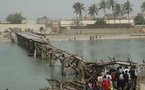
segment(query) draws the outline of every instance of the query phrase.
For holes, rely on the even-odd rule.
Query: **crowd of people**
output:
[[[111,69],[103,75],[102,73],[98,73],[96,80],[95,80],[91,82],[89,81],[90,82],[86,82],[86,90],[136,90],[136,86],[138,73],[136,68],[137,67],[133,66],[129,68],[126,66],[124,67],[120,66],[115,70],[116,69]]]

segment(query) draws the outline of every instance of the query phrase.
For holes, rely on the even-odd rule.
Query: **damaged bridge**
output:
[[[50,60],[50,66],[53,67],[58,60],[60,61],[62,68],[62,75],[66,75],[67,73],[68,72],[73,69],[76,73],[76,75],[78,75],[80,80],[83,81],[88,81],[92,80],[96,78],[98,73],[99,73],[100,71],[101,73],[105,66],[105,68],[112,68],[116,66],[113,66],[117,64],[122,65],[126,65],[130,66],[135,65],[145,65],[143,64],[134,63],[130,60],[124,61],[116,60],[113,58],[108,57],[109,59],[109,61],[107,62],[102,62],[104,61],[98,62],[89,62],[85,59],[76,55],[74,55],[66,51],[64,51],[55,47],[50,44],[49,40],[46,39],[42,36],[30,33],[22,32],[17,32],[16,35],[17,43],[28,51],[28,55],[33,56],[35,58],[40,57],[38,58],[46,59]]]

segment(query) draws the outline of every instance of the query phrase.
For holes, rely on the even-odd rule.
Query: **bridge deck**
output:
[[[42,36],[30,33],[26,32],[17,32],[16,34],[21,36],[27,39],[32,40],[36,42],[44,43],[48,43],[48,41]]]

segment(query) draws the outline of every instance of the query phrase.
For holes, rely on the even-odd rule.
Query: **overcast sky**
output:
[[[88,6],[89,6],[94,3],[98,4],[101,0],[0,0],[0,21],[5,19],[8,15],[8,14],[17,12],[21,12],[24,17],[31,18],[34,20],[36,20],[38,16],[39,17],[46,16],[53,19],[58,19],[60,18],[65,19],[74,17],[75,13],[74,15],[74,11],[72,7],[72,6],[75,2],[79,2],[84,3],[85,6],[88,10]],[[141,5],[144,1],[145,3],[145,0],[130,0],[133,5],[134,5],[133,7],[134,13],[133,11],[132,15],[135,15],[141,11],[140,8]],[[123,3],[128,0],[116,0],[120,3]],[[101,16],[103,15],[102,11],[100,11],[99,14],[99,16]]]

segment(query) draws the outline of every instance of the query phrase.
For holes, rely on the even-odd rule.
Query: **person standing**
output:
[[[112,84],[114,89],[116,89],[116,87],[115,82],[116,84],[115,75],[115,70],[113,70],[112,74],[111,72],[112,80]]]
[[[111,74],[110,76],[109,72],[107,72],[106,77],[107,78],[110,80],[112,79]]]
[[[125,73],[127,70],[128,77],[128,81],[131,80],[130,75],[129,71],[130,73],[130,71],[128,67],[126,65],[124,71]]]
[[[92,86],[92,89],[95,90],[99,90],[99,87],[96,81],[95,82]]]
[[[110,73],[108,71],[106,77],[107,78],[110,80],[110,84],[109,87],[110,85],[110,90],[113,90],[112,79],[112,77]]]
[[[123,67],[121,66],[119,66],[119,70],[121,74],[123,71]]]
[[[96,36],[96,41],[97,39],[97,34]]]
[[[119,67],[117,67],[117,71],[115,73],[115,79],[117,82],[117,88],[118,90],[120,86],[120,82],[119,77],[121,73],[119,70]]]
[[[125,85],[123,90],[126,90],[129,80],[129,78],[128,71],[126,70],[123,76],[124,78],[124,83]]]
[[[122,72],[119,77],[120,83],[120,87],[121,85],[122,90],[124,90],[124,85],[125,85],[124,81],[124,77],[122,76],[124,76],[124,72]]]
[[[130,71],[131,76],[131,80],[132,88],[134,90],[136,90],[137,77],[137,72],[135,72],[135,66],[133,66]]]
[[[104,90],[109,90],[110,82],[111,81],[107,78],[106,77],[105,75],[104,78],[105,78],[103,84],[104,82]]]
[[[101,74],[100,72],[97,79],[98,79],[99,90],[103,90],[103,82],[102,84],[103,80],[103,76],[102,78]]]

